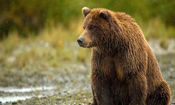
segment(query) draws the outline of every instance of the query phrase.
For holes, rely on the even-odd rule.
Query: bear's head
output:
[[[114,40],[113,36],[111,36],[112,30],[111,24],[114,19],[112,19],[112,11],[107,10],[102,8],[90,9],[86,7],[82,8],[82,10],[84,17],[85,17],[83,26],[84,30],[80,36],[77,41],[80,46],[83,47],[89,48],[94,47],[98,47],[100,48],[106,46],[104,47],[111,45],[108,43],[112,43],[112,40]]]

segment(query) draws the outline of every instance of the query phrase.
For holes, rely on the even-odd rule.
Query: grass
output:
[[[10,33],[9,37],[6,39],[0,42],[0,63],[6,67],[12,68],[15,67],[23,68],[29,65],[34,65],[39,64],[45,66],[60,66],[61,62],[72,61],[76,61],[85,62],[88,54],[88,56],[90,55],[90,51],[89,49],[79,48],[78,43],[77,45],[76,40],[80,34],[82,30],[82,19],[81,21],[77,21],[73,23],[67,28],[62,26],[63,25],[53,26],[47,26],[42,30],[40,31],[36,37],[31,37],[25,38],[19,37],[18,33],[14,32]]]
[[[169,27],[164,24],[161,20],[160,18],[153,18],[155,19],[151,19],[148,23],[146,23],[142,20],[138,22],[141,27],[146,38],[146,39],[150,40],[148,39],[164,39],[175,38],[175,27],[169,26]]]

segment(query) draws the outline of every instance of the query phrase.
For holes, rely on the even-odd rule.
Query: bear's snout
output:
[[[80,39],[79,37],[77,41],[80,47],[83,47],[83,38],[80,37]]]
[[[92,47],[92,43],[93,43],[91,39],[89,33],[88,35],[88,31],[87,33],[86,31],[82,33],[77,40],[78,43],[80,47],[88,48]]]

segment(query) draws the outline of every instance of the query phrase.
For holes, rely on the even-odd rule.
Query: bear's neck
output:
[[[126,53],[129,48],[131,44],[127,44],[129,43],[115,41],[115,42],[110,43],[112,44],[109,43],[102,46],[94,47],[93,50],[98,53],[105,56],[109,56],[113,57],[116,56],[120,56]]]
[[[94,50],[92,51],[96,52],[101,55],[105,56],[109,56],[113,57],[118,54],[118,49],[116,48],[108,48],[100,47],[96,47],[92,49]]]

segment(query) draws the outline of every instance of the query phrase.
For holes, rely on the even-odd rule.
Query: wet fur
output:
[[[93,97],[93,101],[92,105],[169,105],[170,99],[170,90],[168,84],[164,80],[160,71],[158,63],[155,56],[152,51],[144,37],[144,36],[140,28],[135,21],[135,20],[128,15],[124,13],[114,12],[104,9],[92,9],[89,13],[85,18],[84,27],[86,28],[91,25],[95,25],[95,29],[88,34],[91,34],[87,37],[90,37],[94,46],[92,49],[91,68],[91,82]],[[109,15],[105,20],[99,17],[99,13],[103,10]]]

